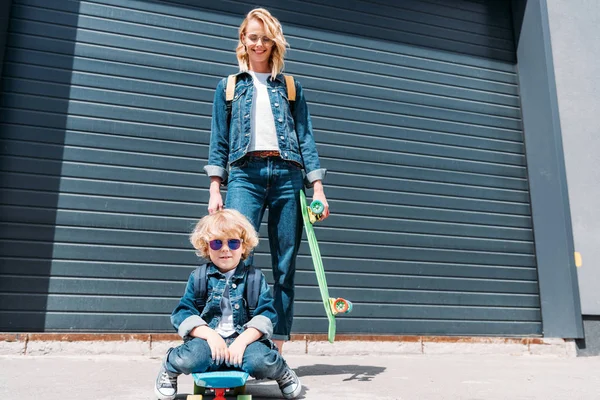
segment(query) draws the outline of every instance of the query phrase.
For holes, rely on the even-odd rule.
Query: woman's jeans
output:
[[[303,176],[301,167],[293,163],[277,157],[262,158],[247,156],[231,166],[225,207],[238,210],[247,217],[258,232],[266,208],[268,208],[268,232],[274,283],[273,292],[278,319],[273,332],[273,340],[289,340],[293,319],[295,261],[300,244],[303,226],[299,201],[299,193],[303,188]],[[252,264],[252,256],[247,262]]]
[[[185,374],[209,372],[218,370],[239,369],[228,366],[223,362],[219,364],[214,363],[211,357],[211,350],[206,340],[198,338],[194,338],[173,349],[168,352],[164,362],[167,370],[173,373],[181,373]],[[286,368],[286,364],[279,352],[268,345],[268,341],[256,341],[247,346],[243,356],[241,369],[257,379],[279,379],[284,373]],[[224,339],[228,346],[233,342],[233,338]]]

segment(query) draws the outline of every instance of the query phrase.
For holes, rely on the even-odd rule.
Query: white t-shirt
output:
[[[279,150],[274,118],[269,98],[268,91],[267,81],[271,74],[269,73],[258,73],[250,70],[249,73],[253,78],[254,92],[251,113],[251,139],[248,151]]]
[[[216,332],[220,334],[223,338],[227,338],[236,332],[234,327],[233,318],[232,308],[231,303],[229,296],[229,291],[230,279],[233,275],[235,273],[235,269],[223,273],[226,278],[226,282],[225,289],[223,293],[220,305],[221,307],[222,317],[218,325],[215,329]]]

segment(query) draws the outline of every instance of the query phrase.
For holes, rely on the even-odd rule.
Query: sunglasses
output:
[[[240,248],[242,241],[242,239],[228,239],[227,241],[227,245],[230,250],[236,250]],[[223,247],[224,241],[219,239],[217,239],[209,241],[209,245],[211,249],[215,251],[219,250]]]
[[[255,34],[245,34],[245,37],[253,44],[257,44],[259,40],[261,41],[263,45],[268,47],[273,45],[275,41],[267,36],[259,36]]]

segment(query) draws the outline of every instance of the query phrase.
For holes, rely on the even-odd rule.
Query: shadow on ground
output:
[[[301,366],[294,369],[303,384],[302,392],[299,399],[305,398],[307,393],[311,390],[310,385],[305,378],[313,376],[329,377],[326,379],[331,382],[332,376],[339,375],[340,377],[339,382],[350,381],[369,382],[376,376],[385,371],[386,367],[355,365],[340,365],[314,364],[316,365]],[[246,385],[246,393],[251,394],[253,400],[282,399],[281,393],[276,382],[271,380],[255,380],[251,378]],[[176,399],[181,400],[186,399],[187,394],[179,394]],[[212,394],[205,397],[213,399]],[[228,397],[234,400],[235,397]]]
[[[363,381],[370,381],[377,375],[384,372],[385,368],[377,366],[345,365],[337,365],[315,364],[316,365],[302,366],[294,370],[300,378],[304,376],[320,376],[343,375],[350,375],[350,377],[342,379],[345,381],[350,381],[354,380]]]
[[[300,399],[304,399],[311,388],[309,380],[304,378],[315,376],[327,377],[326,380],[331,381],[337,379],[331,377],[338,375],[340,382],[348,381],[369,382],[376,376],[385,371],[385,367],[374,366],[352,365],[340,365],[314,364],[316,365],[301,366],[294,369],[300,379],[303,383],[303,387]],[[247,393],[252,394],[254,400],[281,398],[281,393],[275,381],[254,381],[250,380],[247,385]]]

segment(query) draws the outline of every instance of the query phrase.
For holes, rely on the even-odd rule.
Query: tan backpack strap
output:
[[[295,101],[296,99],[296,93],[295,84],[293,76],[289,75],[284,75],[287,89],[288,96],[288,100],[291,101]]]
[[[233,74],[235,75],[229,75],[227,79],[226,94],[226,101],[232,101],[234,97],[235,92],[235,88],[237,75]]]

